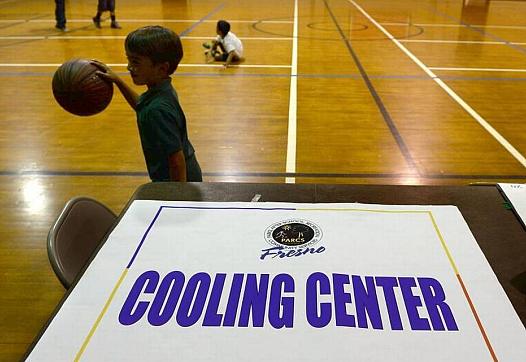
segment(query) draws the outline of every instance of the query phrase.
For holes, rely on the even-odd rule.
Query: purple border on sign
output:
[[[163,209],[201,209],[224,210],[262,210],[266,211],[283,210],[291,211],[298,210],[295,208],[257,208],[227,207],[196,207],[170,206],[164,205],[159,207],[153,219],[145,232],[130,261],[126,268],[129,269],[133,263],[139,252],[145,240],[148,235],[154,224],[157,220]]]

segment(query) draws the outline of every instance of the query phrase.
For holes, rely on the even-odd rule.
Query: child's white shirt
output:
[[[217,39],[217,41],[221,43],[225,49],[227,53],[229,53],[234,50],[241,57],[243,54],[243,46],[241,41],[234,33],[230,32],[223,38],[221,38],[218,34]]]

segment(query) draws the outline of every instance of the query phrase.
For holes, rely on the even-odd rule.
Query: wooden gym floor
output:
[[[182,35],[185,55],[173,81],[187,116],[190,134],[207,181],[399,184],[468,184],[472,182],[524,182],[526,175],[526,1],[445,0],[298,0],[296,9],[294,0],[197,0],[117,1],[117,17],[123,29],[110,29],[108,20],[97,30],[91,22],[97,2],[85,0],[66,1],[69,32],[63,33],[54,29],[54,3],[46,0],[0,0],[0,360],[18,360],[65,292],[48,264],[45,243],[48,229],[67,199],[80,195],[94,196],[119,213],[137,186],[148,181],[133,113],[118,92],[105,112],[92,117],[76,117],[62,110],[53,99],[51,81],[55,68],[64,61],[75,57],[96,58],[109,64],[127,79],[123,41],[127,33],[140,26],[156,24],[167,26]],[[244,44],[246,61],[231,70],[205,64],[201,43],[214,35],[216,20],[227,19]]]

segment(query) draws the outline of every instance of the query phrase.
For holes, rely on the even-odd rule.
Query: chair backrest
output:
[[[56,274],[66,289],[68,289],[76,277],[107,233],[115,223],[117,216],[107,207],[96,200],[86,197],[76,197],[67,202],[62,211],[49,231],[47,243],[48,255],[51,264]]]

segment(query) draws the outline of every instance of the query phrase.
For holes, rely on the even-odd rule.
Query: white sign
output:
[[[526,225],[526,184],[499,183],[498,186],[503,192],[511,204],[524,225]]]
[[[227,203],[135,201],[124,216],[29,356],[31,361],[102,360],[158,361],[174,360],[255,361],[386,360],[467,361],[526,361],[526,334],[525,329],[456,207],[450,206],[392,206],[353,204]]]

